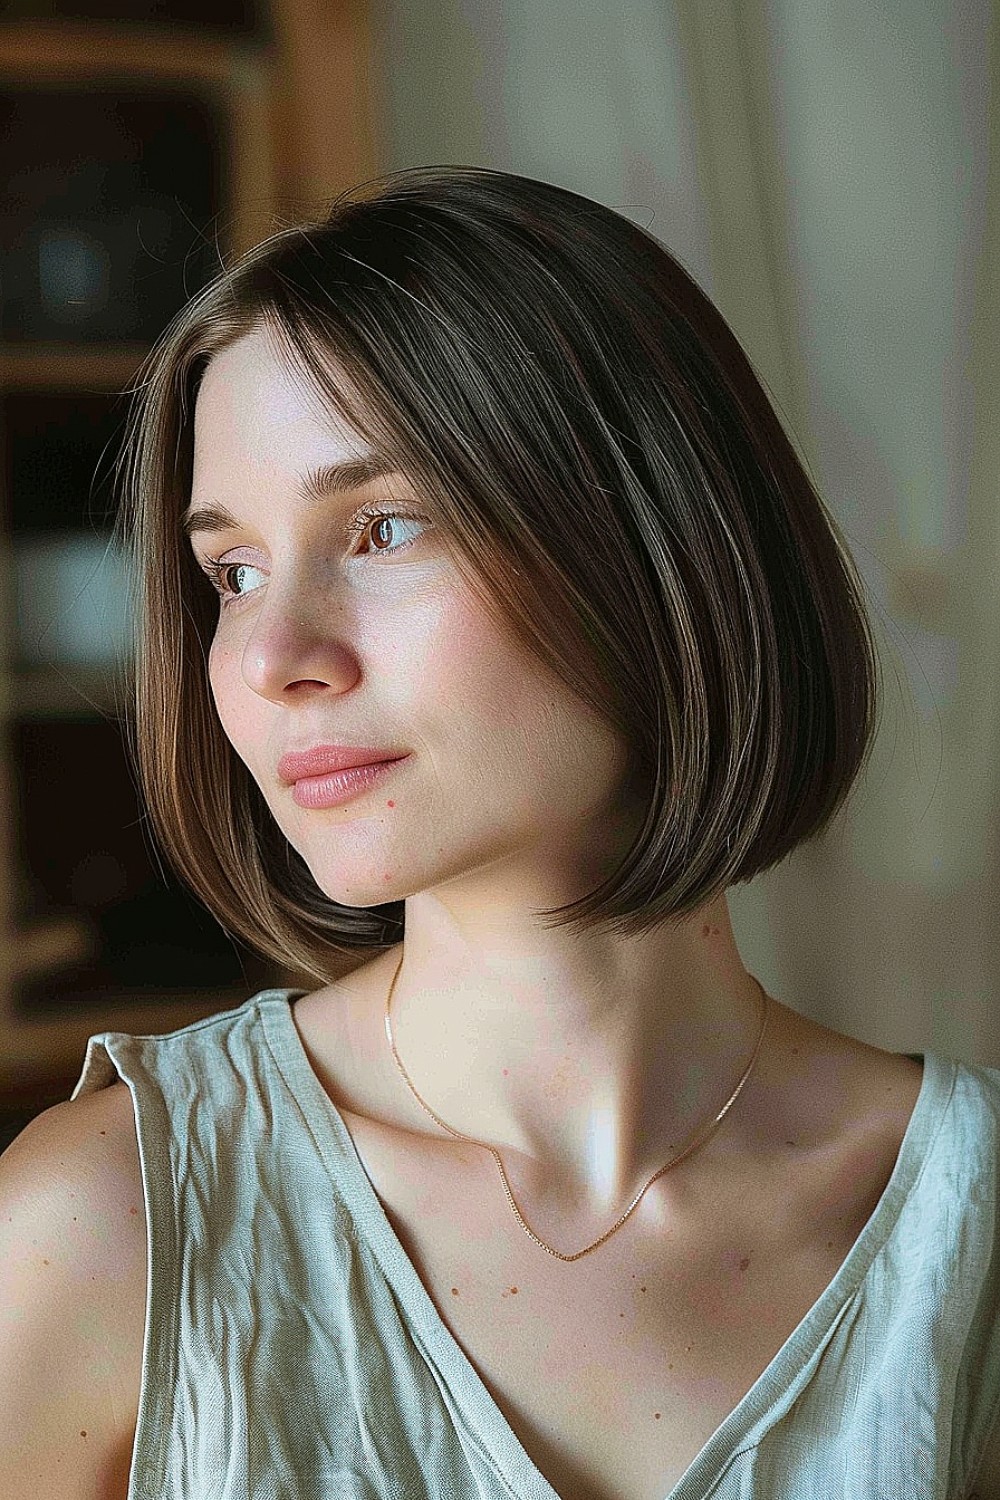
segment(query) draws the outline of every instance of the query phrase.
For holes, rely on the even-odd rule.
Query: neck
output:
[[[761,1033],[762,990],[739,961],[724,899],[658,938],[583,947],[550,941],[565,934],[548,933],[534,951],[505,942],[445,944],[434,920],[412,922],[408,903],[406,940],[380,960],[382,1005],[391,992],[390,1027],[403,1070],[383,1043],[396,1088],[406,1094],[415,1129],[446,1138],[414,1095],[453,1131],[498,1151],[507,1171],[535,1201],[550,1196],[566,1207],[617,1208],[713,1122],[746,1071]]]

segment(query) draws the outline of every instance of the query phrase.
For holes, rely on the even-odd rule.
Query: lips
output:
[[[299,752],[288,752],[282,756],[277,765],[278,776],[289,785],[305,777],[311,777],[354,767],[399,759],[408,753],[389,747],[372,747],[321,745]]]

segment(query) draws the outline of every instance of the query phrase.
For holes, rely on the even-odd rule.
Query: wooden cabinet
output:
[[[0,893],[0,1150],[14,1132],[8,1124],[68,1095],[82,1065],[87,1036],[96,1031],[163,1032],[237,1004],[265,985],[309,983],[233,943],[170,871],[145,825],[119,719],[125,626],[122,566],[112,547],[113,470],[127,410],[127,388],[148,348],[176,310],[229,257],[296,217],[316,215],[336,192],[375,174],[367,97],[370,73],[366,13],[356,5],[276,5],[256,32],[219,19],[154,24],[136,14],[157,8],[136,0],[92,0],[95,20],[32,19],[30,0],[15,0],[0,23],[0,161],[5,191],[0,223]],[[208,9],[240,13],[241,0]]]

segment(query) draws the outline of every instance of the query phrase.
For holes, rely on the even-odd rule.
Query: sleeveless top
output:
[[[163,1035],[92,1034],[73,1098],[123,1079],[132,1096],[145,1199],[148,1274],[140,1399],[127,1500],[561,1500],[529,1457],[439,1313],[393,1230],[346,1126],[309,1062],[289,1006],[304,990],[268,988],[236,1007]],[[973,1477],[1000,1405],[1000,1071],[925,1052],[921,1087],[892,1175],[871,1217],[831,1282],[664,1500],[792,1500],[823,1495],[855,1500],[959,1500]]]

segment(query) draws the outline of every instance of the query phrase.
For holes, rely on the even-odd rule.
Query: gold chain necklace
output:
[[[390,1018],[390,1003],[402,963],[402,955],[388,992],[385,1009],[385,1030],[393,1057],[405,1081],[418,1102],[436,1123],[454,1136],[485,1148],[495,1157],[509,1203],[519,1223],[532,1240],[549,1254],[565,1262],[577,1260],[602,1244],[625,1223],[648,1189],[664,1172],[684,1159],[714,1131],[739,1096],[751,1073],[759,1055],[767,1023],[769,997],[758,981],[754,979],[761,996],[761,1027],[753,1054],[735,1089],[720,1111],[680,1154],[669,1161],[655,1173],[612,1228],[590,1245],[574,1254],[564,1254],[549,1246],[537,1236],[524,1219],[514,1199],[499,1153],[492,1147],[450,1127],[421,1098],[400,1059],[394,1043]]]

